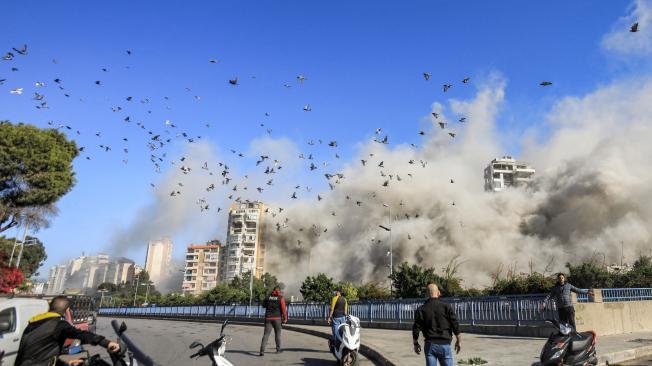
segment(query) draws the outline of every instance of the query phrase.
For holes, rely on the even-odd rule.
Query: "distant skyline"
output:
[[[226,237],[229,190],[212,197],[207,183],[220,180],[218,161],[229,165],[239,186],[263,180],[255,174],[257,159],[266,153],[282,159],[283,173],[260,194],[255,185],[234,194],[275,204],[288,204],[293,191],[312,197],[329,189],[322,175],[347,166],[380,127],[389,136],[392,147],[424,142],[418,131],[434,129],[428,119],[434,104],[471,100],[483,84],[504,83],[505,98],[497,114],[496,127],[504,155],[521,156],[524,140],[545,140],[551,133],[547,114],[565,100],[585,96],[609,83],[639,79],[650,74],[650,58],[631,56],[633,48],[644,56],[650,49],[648,44],[630,46],[618,37],[627,33],[630,12],[636,7],[649,11],[650,1],[561,1],[531,2],[513,1],[315,2],[222,2],[202,1],[189,3],[114,1],[109,4],[91,3],[20,2],[11,0],[0,3],[0,10],[7,18],[0,24],[0,54],[27,43],[29,55],[17,55],[13,61],[0,61],[0,105],[0,120],[30,123],[43,128],[69,125],[61,130],[87,150],[74,161],[77,185],[56,204],[60,211],[49,227],[33,234],[45,242],[48,258],[40,272],[86,252],[125,256],[144,266],[147,241],[169,236],[174,244],[173,259],[181,260],[187,246]],[[189,157],[195,172],[201,172],[202,161],[210,161],[215,176],[180,181],[181,157]],[[150,151],[147,144],[157,134],[172,140],[164,149]],[[174,185],[184,191],[174,205],[161,204]],[[300,153],[315,154],[319,171],[312,173],[308,161],[296,158]],[[45,93],[49,109],[35,109],[34,92]],[[640,40],[650,43],[648,24],[641,24]],[[165,152],[166,156],[158,174],[152,161]],[[23,235],[19,227],[2,233],[7,236]],[[175,137],[181,130],[196,140],[190,145],[185,137]],[[10,89],[24,87],[23,95],[10,94]],[[204,195],[211,210],[200,211]],[[444,94],[441,85],[449,83],[454,86]],[[55,79],[59,77],[65,90],[58,90]],[[549,88],[539,86],[544,79],[553,83]],[[320,139],[325,143],[312,146],[306,142]],[[34,86],[38,80],[46,83],[45,89]],[[326,146],[329,141],[337,141],[337,149]],[[103,151],[99,145],[111,146],[111,151]],[[227,81],[238,77],[237,87]],[[231,149],[246,156],[240,159]],[[469,85],[460,81],[470,76]],[[423,72],[432,74],[426,82]]]

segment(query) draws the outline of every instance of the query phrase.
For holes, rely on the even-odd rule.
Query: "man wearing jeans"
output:
[[[443,366],[453,366],[453,356],[451,348],[452,334],[456,336],[455,348],[456,354],[461,350],[459,324],[454,311],[451,305],[439,300],[440,292],[436,284],[431,283],[427,285],[428,300],[415,311],[415,319],[412,330],[414,349],[415,353],[420,354],[421,347],[418,341],[419,333],[422,332],[425,340],[424,347],[424,352],[427,366],[437,366],[438,362]]]
[[[589,290],[580,289],[572,285],[566,281],[566,277],[564,273],[557,273],[557,282],[545,299],[543,305],[544,310],[547,302],[551,299],[553,299],[557,308],[560,322],[570,325],[574,331],[576,330],[574,309],[571,297],[571,291],[580,294],[586,294],[593,295],[593,291]]]
[[[331,301],[331,302],[328,320],[328,324],[332,326],[332,344],[335,345],[337,338],[337,331],[340,325],[346,322],[348,314],[348,303],[346,299],[342,296],[342,292],[340,288],[337,288]]]

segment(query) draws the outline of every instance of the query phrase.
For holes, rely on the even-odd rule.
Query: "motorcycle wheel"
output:
[[[358,356],[357,352],[346,352],[343,356],[341,362],[340,360],[340,365],[343,366],[357,366],[358,364]]]

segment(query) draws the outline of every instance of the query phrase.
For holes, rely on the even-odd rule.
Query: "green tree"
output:
[[[617,276],[608,272],[605,267],[597,265],[592,261],[586,262],[574,266],[569,263],[565,264],[568,269],[568,281],[579,288],[606,288],[613,287]]]
[[[379,284],[375,282],[371,282],[360,285],[357,289],[359,300],[384,300],[390,298],[390,292],[388,288]]]
[[[648,256],[640,256],[635,262],[632,267],[631,271],[623,275],[621,280],[619,286],[634,288],[639,287],[644,288],[648,288],[652,287],[652,257]]]
[[[109,282],[105,282],[98,285],[97,290],[107,290],[109,295],[110,294],[117,292],[119,288],[119,286],[115,284]]]
[[[320,272],[317,276],[308,276],[303,282],[301,286],[300,291],[305,301],[325,302],[329,301],[332,296],[332,292],[335,290],[336,286],[333,279]]]
[[[201,295],[199,301],[205,304],[220,304],[241,303],[247,301],[249,298],[249,291],[241,288],[234,287],[228,284],[220,284]]]
[[[403,262],[395,269],[390,277],[393,287],[395,295],[400,298],[415,298],[424,297],[426,285],[431,282],[437,283],[439,286],[442,282],[442,279],[436,274],[434,268],[424,268],[416,264],[410,266],[407,262]]]
[[[30,277],[39,275],[38,270],[43,263],[47,258],[44,245],[37,237],[27,236],[25,242],[28,244],[24,246],[19,269],[23,274],[25,279],[29,279]],[[8,264],[15,239],[13,238],[5,238],[4,236],[0,236],[0,254],[3,262]],[[19,248],[15,251],[12,265],[15,265],[18,255]]]
[[[359,299],[358,290],[351,282],[342,281],[344,282],[338,282],[337,287],[341,289],[342,293],[343,296],[349,301],[354,301]]]
[[[70,191],[75,182],[72,161],[78,154],[78,149],[74,141],[69,141],[64,134],[54,129],[41,129],[31,125],[23,124],[13,124],[7,121],[0,121],[0,233],[26,221],[33,227],[47,225],[49,215],[55,212],[53,204],[61,197]]]
[[[270,294],[274,287],[279,286],[277,287],[284,288],[283,284],[279,282],[276,277],[268,273],[264,273],[259,280],[259,278],[254,277],[252,286],[253,298],[253,303],[260,303],[264,300],[266,296]],[[242,301],[249,301],[250,291],[250,272],[242,273],[242,277],[236,276],[234,278],[229,285],[230,288],[234,289],[246,294],[246,298]]]

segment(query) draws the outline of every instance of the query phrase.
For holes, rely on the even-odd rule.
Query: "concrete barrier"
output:
[[[594,330],[597,334],[602,335],[622,334],[626,333],[637,332],[652,331],[652,301],[624,301],[622,302],[607,302],[581,303],[575,304],[576,324],[579,331],[590,330]]]

